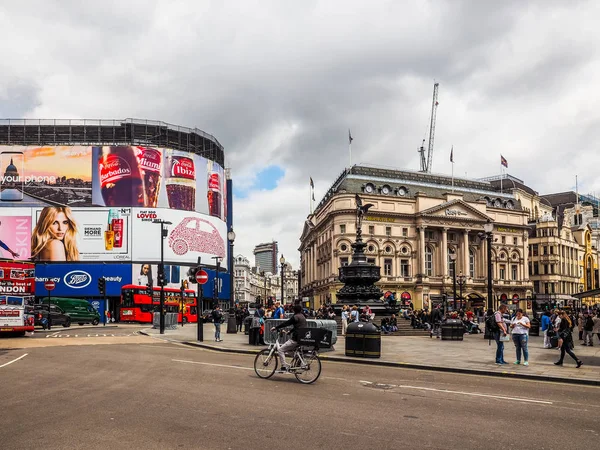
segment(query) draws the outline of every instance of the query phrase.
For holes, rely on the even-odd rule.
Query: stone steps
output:
[[[413,329],[410,324],[410,321],[401,318],[397,320],[398,331],[390,333],[385,336],[420,336],[429,337],[429,332],[422,329]],[[338,336],[341,336],[342,329],[341,320],[337,315],[335,319],[338,325],[337,330]],[[378,317],[376,316],[372,323],[379,327],[380,327],[382,317]]]

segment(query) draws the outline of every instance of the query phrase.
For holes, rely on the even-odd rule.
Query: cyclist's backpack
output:
[[[493,333],[499,330],[499,327],[495,319],[495,315],[493,314],[491,315],[490,315],[486,318],[485,323],[486,329]]]

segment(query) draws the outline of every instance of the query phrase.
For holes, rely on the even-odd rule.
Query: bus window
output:
[[[127,289],[122,291],[122,306],[126,307],[130,307],[134,306],[133,295],[133,294],[132,290]]]

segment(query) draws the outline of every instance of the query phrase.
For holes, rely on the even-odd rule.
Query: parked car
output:
[[[71,317],[67,314],[59,307],[55,305],[50,305],[50,317],[52,326],[56,326],[61,325],[66,328],[71,326]],[[45,329],[48,327],[48,305],[35,305],[33,309],[34,317],[34,325],[41,326]]]

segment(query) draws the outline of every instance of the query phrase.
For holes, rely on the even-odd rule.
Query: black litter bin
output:
[[[249,333],[249,331],[251,327],[253,317],[251,316],[247,316],[244,320],[243,322],[244,326],[244,332],[247,336]]]
[[[249,345],[261,345],[260,342],[260,321],[258,317],[252,317],[251,324],[250,322],[249,337]]]
[[[530,322],[529,336],[539,336],[540,334],[540,322],[539,320],[534,318]]]
[[[463,339],[465,329],[463,324],[461,320],[455,319],[449,319],[441,325],[441,340],[453,340],[462,341]]]
[[[370,358],[380,358],[381,354],[381,334],[377,327],[371,323],[365,322],[354,322],[347,326],[345,341],[345,355],[350,356]]]
[[[235,313],[235,309],[231,308],[229,312],[227,320],[227,333],[230,334],[236,334],[237,332],[237,322]]]

